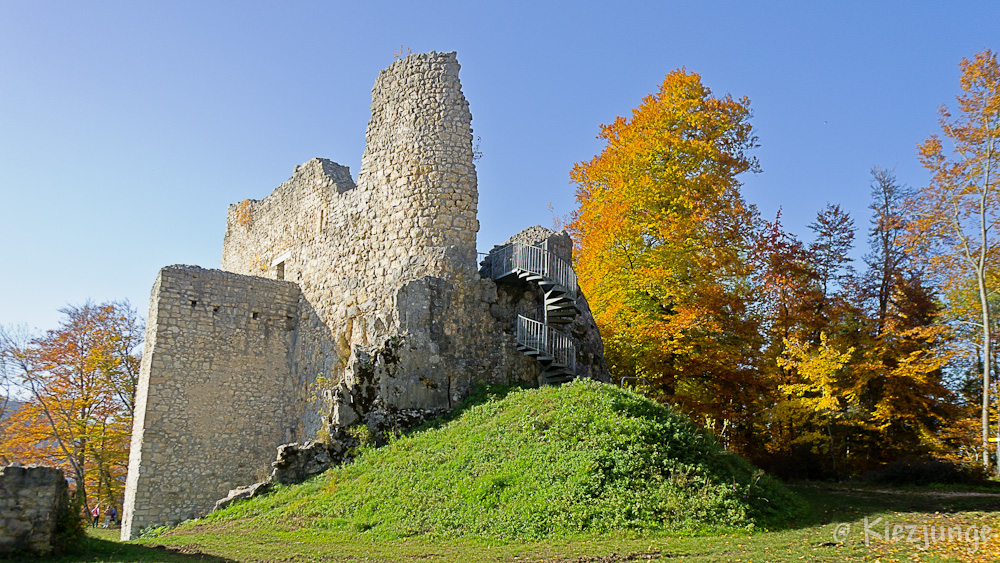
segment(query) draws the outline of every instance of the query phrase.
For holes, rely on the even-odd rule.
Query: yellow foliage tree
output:
[[[821,332],[819,345],[814,347],[795,339],[784,339],[785,349],[782,357],[778,357],[778,364],[782,367],[796,370],[802,378],[799,382],[780,385],[780,389],[790,395],[797,402],[812,412],[820,413],[826,416],[836,416],[841,409],[840,399],[844,386],[843,382],[838,380],[838,375],[850,359],[855,349],[851,347],[842,353],[828,342],[826,334]]]
[[[828,341],[825,333],[821,333],[819,346],[813,346],[796,338],[785,338],[783,354],[776,360],[779,366],[798,376],[778,386],[783,397],[774,408],[773,419],[780,423],[794,423],[800,431],[792,442],[809,446],[815,453],[819,453],[820,445],[825,444],[827,452],[836,467],[832,423],[843,414],[842,394],[845,386],[843,369],[853,355],[854,347],[841,352]]]

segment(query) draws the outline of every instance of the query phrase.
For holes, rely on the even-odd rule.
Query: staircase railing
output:
[[[520,270],[530,272],[541,276],[557,284],[563,292],[574,298],[576,297],[577,279],[576,275],[569,263],[543,248],[519,242],[512,242],[492,250],[485,261],[484,272],[490,279],[497,279]]]
[[[575,371],[575,364],[576,358],[575,345],[572,338],[542,323],[523,316],[518,316],[517,323],[517,333],[516,342],[544,353],[552,357],[555,362],[567,367],[571,373]]]
[[[576,363],[576,344],[572,337],[550,326],[549,312],[558,313],[558,324],[565,324],[567,320],[566,311],[577,311],[573,302],[577,295],[577,279],[571,265],[543,247],[535,246],[519,242],[513,242],[494,248],[482,261],[482,274],[496,281],[511,274],[538,285],[545,293],[544,303],[532,311],[519,311],[516,327],[516,341],[522,352],[539,360],[544,367],[542,374],[544,383],[558,383],[575,377]]]

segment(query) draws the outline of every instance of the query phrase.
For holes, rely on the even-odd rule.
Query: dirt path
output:
[[[826,490],[841,492],[849,494],[858,495],[876,493],[881,494],[914,496],[930,498],[995,498],[1000,499],[1000,492],[993,493],[976,491],[927,491],[896,489],[875,489],[862,487],[830,486]]]

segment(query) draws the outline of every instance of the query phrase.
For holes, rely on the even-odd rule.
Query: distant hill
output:
[[[578,381],[561,386],[536,389],[493,389],[479,395],[450,417],[380,448],[364,451],[354,463],[339,467],[299,486],[281,487],[269,496],[237,503],[206,520],[250,519],[254,527],[294,521],[296,528],[340,529],[386,539],[427,533],[451,537],[539,538],[584,531],[703,529],[716,526],[752,527],[783,522],[800,514],[804,505],[791,493],[738,456],[722,449],[713,439],[682,414],[632,393],[591,381]]]

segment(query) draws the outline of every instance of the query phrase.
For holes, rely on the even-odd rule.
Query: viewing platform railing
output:
[[[556,284],[562,292],[575,299],[577,294],[577,277],[570,264],[553,253],[543,248],[518,242],[512,242],[495,249],[486,256],[483,267],[484,274],[488,277],[495,280],[515,272],[524,271],[538,275]]]

